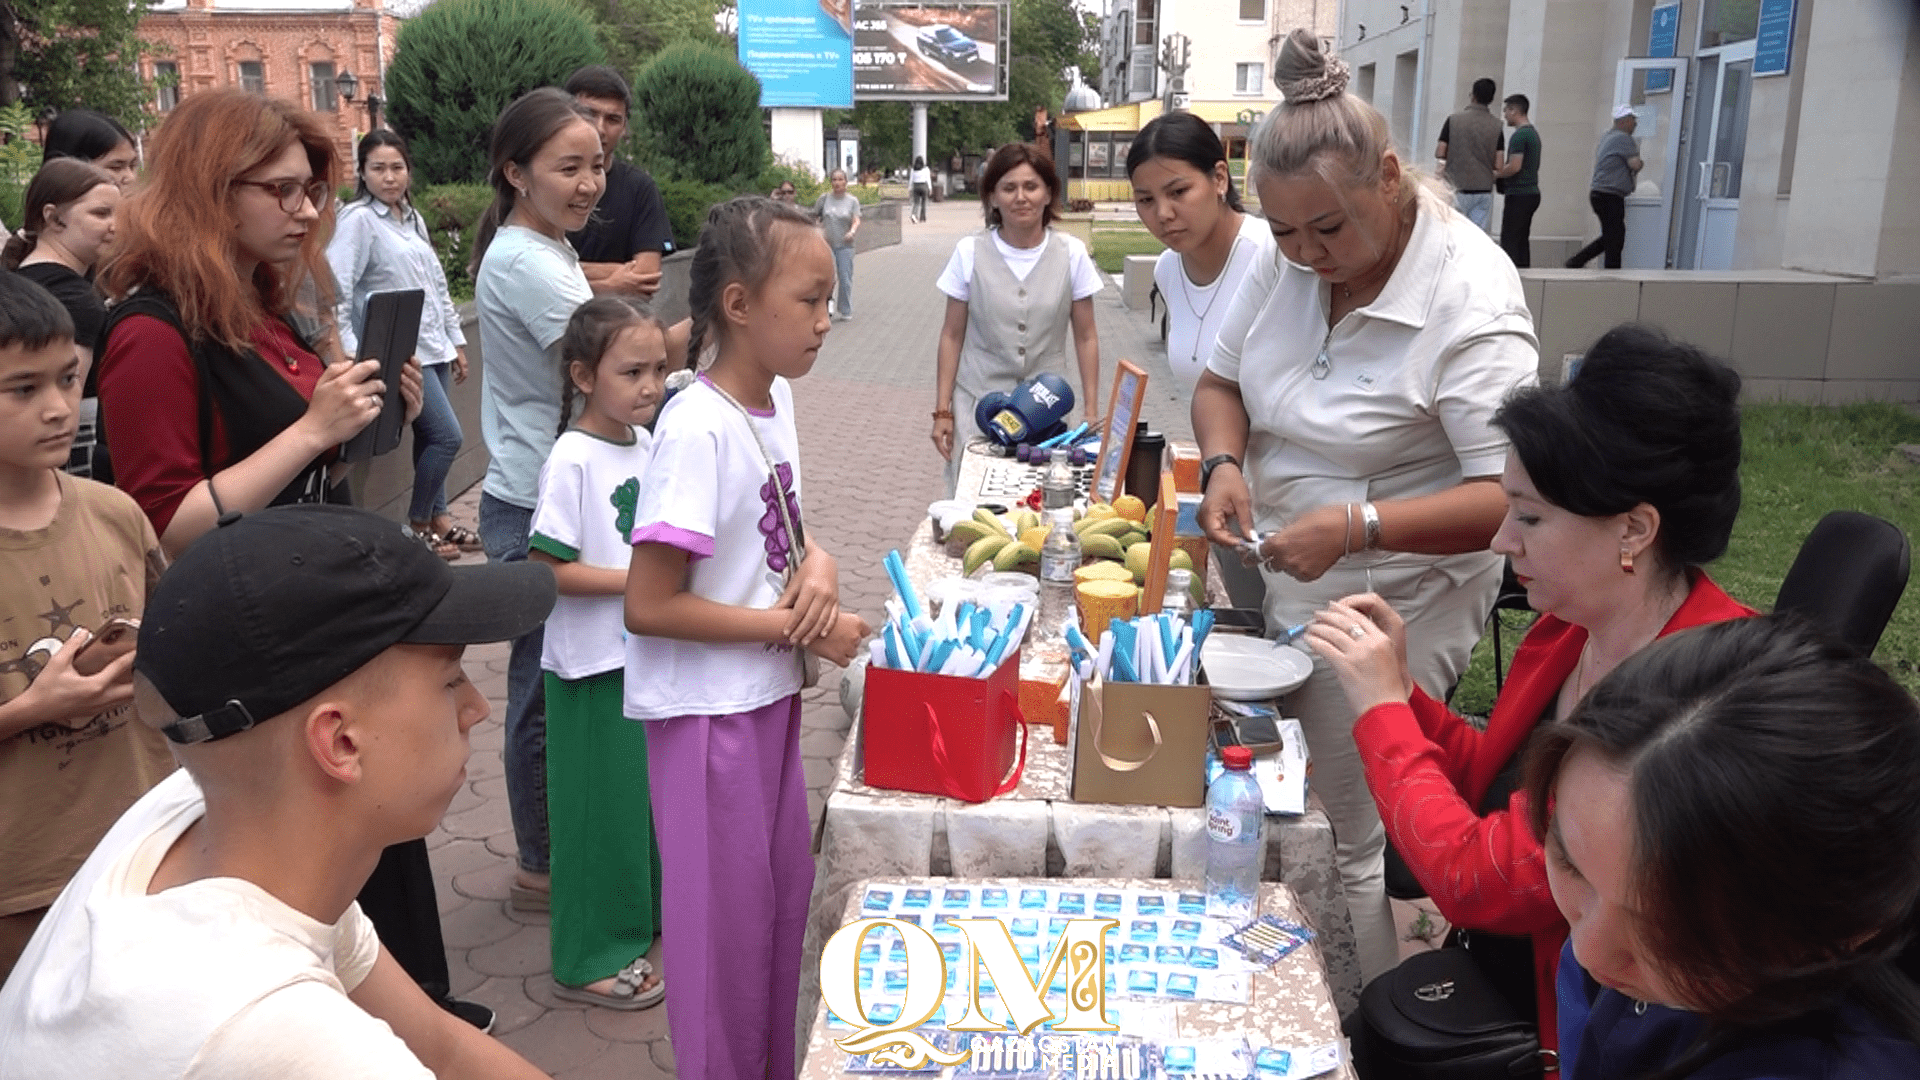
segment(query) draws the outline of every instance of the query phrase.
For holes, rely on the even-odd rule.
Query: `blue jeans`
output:
[[[463,441],[463,434],[449,397],[452,363],[442,363],[423,368],[423,408],[413,425],[414,484],[409,510],[409,522],[427,523],[447,512],[445,482]]]
[[[520,868],[531,873],[546,873],[550,864],[546,794],[544,689],[541,662],[544,634],[541,627],[512,642],[508,670],[508,696],[503,755],[511,821],[515,834]],[[525,560],[533,512],[482,493],[479,510],[479,530],[488,560],[503,562]]]
[[[1490,224],[1493,192],[1456,192],[1454,196],[1455,207],[1484,232]]]
[[[855,248],[850,244],[843,247],[832,247],[838,280],[837,303],[838,312],[843,316],[852,316],[851,297],[851,286]]]

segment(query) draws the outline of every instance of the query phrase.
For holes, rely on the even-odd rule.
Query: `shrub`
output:
[[[743,192],[726,185],[704,183],[696,180],[662,179],[658,183],[667,210],[676,249],[690,250],[697,246],[700,231],[712,206]],[[765,194],[773,189],[771,185],[757,194]]]
[[[803,205],[810,205],[822,194],[829,190],[829,184],[804,165],[794,165],[782,160],[776,160],[762,172],[757,180],[748,190],[761,194],[770,194],[784,182],[792,182],[796,192],[796,201]]]
[[[769,143],[762,125],[759,81],[726,52],[689,41],[664,48],[635,78],[632,116],[639,146],[643,148],[646,167],[659,179],[689,180],[741,190],[756,182],[769,163]]]
[[[483,184],[446,184],[428,187],[416,192],[415,207],[422,215],[447,278],[450,291],[456,302],[471,298],[474,285],[466,267],[472,248],[475,226],[493,199],[492,188]]]
[[[563,82],[579,65],[602,62],[603,53],[592,25],[569,0],[438,0],[402,25],[394,58],[387,72],[388,116],[394,128],[408,139],[417,176],[436,183],[484,180],[488,168],[487,151],[491,126],[504,105],[530,89]]]

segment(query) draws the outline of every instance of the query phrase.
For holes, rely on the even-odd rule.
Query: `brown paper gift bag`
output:
[[[1079,716],[1074,736],[1072,797],[1077,802],[1199,808],[1205,800],[1204,760],[1209,732],[1211,693],[1205,685],[1160,685],[1095,681],[1081,687]]]

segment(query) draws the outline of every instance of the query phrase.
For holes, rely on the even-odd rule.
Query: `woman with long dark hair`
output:
[[[139,156],[132,134],[116,120],[93,110],[76,108],[60,111],[48,127],[43,146],[43,160],[71,158],[92,164],[106,171],[124,192],[131,187],[137,175]]]
[[[1767,616],[1690,629],[1645,648],[1600,682],[1568,719],[1543,728],[1528,751],[1526,788],[1532,832],[1544,845],[1551,893],[1572,929],[1560,981],[1563,1024],[1563,1074],[1571,1079],[1856,1080],[1920,1076],[1920,991],[1902,969],[1920,903],[1920,707],[1890,676],[1856,651],[1790,616]]]
[[[122,195],[112,176],[98,167],[74,159],[57,159],[44,163],[27,186],[24,199],[25,210],[23,228],[0,250],[0,265],[42,285],[60,301],[75,321],[75,341],[84,369],[90,369],[100,331],[106,319],[105,303],[93,284],[94,269],[115,237],[115,216]]]
[[[413,532],[445,559],[457,558],[461,551],[481,548],[478,534],[454,525],[447,509],[445,481],[464,438],[449,397],[451,384],[467,379],[465,340],[443,269],[423,219],[410,202],[411,162],[404,139],[384,128],[363,135],[357,148],[357,197],[341,209],[327,252],[339,298],[334,319],[344,354],[355,355],[369,297],[380,292],[421,289],[426,297],[415,354],[423,370],[424,406],[413,427],[414,482],[408,517]]]
[[[1137,216],[1155,237],[1168,247],[1155,261],[1154,280],[1167,305],[1167,361],[1183,394],[1190,397],[1211,354],[1230,303],[1249,269],[1276,259],[1276,243],[1264,219],[1245,213],[1231,176],[1224,147],[1210,125],[1189,112],[1172,112],[1154,119],[1132,140],[1126,160]]]
[[[473,264],[483,359],[481,423],[490,459],[480,502],[479,531],[489,559],[502,562],[526,558],[539,474],[558,436],[565,364],[557,349],[575,309],[592,298],[591,288],[567,235],[584,227],[605,187],[604,160],[592,114],[570,95],[551,87],[531,91],[508,105],[496,120],[491,137],[489,181],[496,194],[478,229]],[[545,715],[541,681],[542,630],[514,641],[510,655],[504,756],[509,804],[517,845],[518,868],[511,901],[522,909],[546,910],[550,893],[544,750]]]

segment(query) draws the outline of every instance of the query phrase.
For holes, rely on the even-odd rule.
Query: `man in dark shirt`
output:
[[[1524,94],[1513,94],[1504,100],[1504,119],[1514,130],[1495,172],[1496,177],[1506,181],[1500,238],[1501,246],[1509,254],[1517,268],[1530,268],[1530,224],[1542,200],[1538,182],[1541,159],[1541,141],[1529,118],[1530,101]]]
[[[1570,258],[1565,265],[1569,268],[1582,268],[1597,255],[1602,255],[1605,269],[1621,268],[1626,233],[1625,216],[1625,198],[1633,192],[1637,174],[1643,166],[1636,141],[1631,137],[1637,126],[1637,115],[1631,105],[1621,104],[1613,112],[1613,126],[1604,134],[1596,152],[1596,161],[1590,188],[1590,204],[1601,224],[1601,236]]]
[[[660,285],[662,256],[674,248],[669,221],[658,187],[646,172],[615,156],[617,147],[627,133],[631,94],[623,77],[605,65],[590,65],[573,72],[564,89],[593,114],[607,164],[606,191],[585,228],[568,236],[581,259],[582,269],[594,292],[651,297]]]

